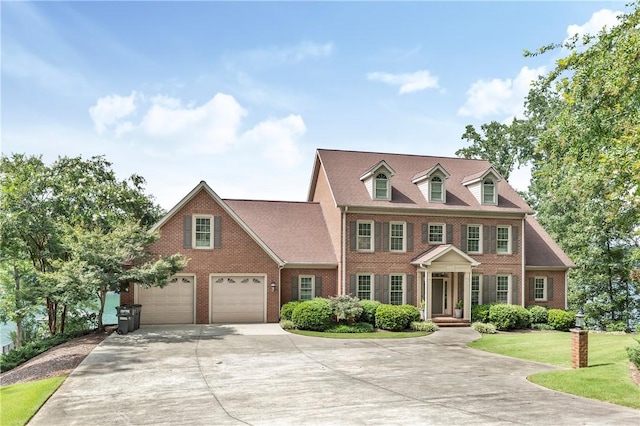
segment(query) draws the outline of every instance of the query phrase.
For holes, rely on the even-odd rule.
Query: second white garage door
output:
[[[194,324],[194,276],[178,276],[171,278],[168,284],[164,288],[152,287],[147,289],[138,287],[137,292],[137,303],[142,304],[140,323],[149,325],[156,324]]]
[[[211,323],[258,323],[265,322],[265,280],[264,276],[226,276],[219,275],[215,276],[211,276],[211,290],[212,294],[211,311]]]

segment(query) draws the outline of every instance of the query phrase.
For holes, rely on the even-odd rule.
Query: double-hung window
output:
[[[534,297],[536,301],[547,301],[547,281],[546,277],[534,277]]]
[[[357,275],[357,281],[356,296],[361,300],[371,300],[373,295],[373,289],[372,276],[368,274]]]
[[[208,249],[213,248],[212,229],[212,217],[208,216],[194,216],[193,220],[194,220],[193,232],[194,234],[194,247],[201,249]]]
[[[488,178],[483,181],[483,204],[496,204],[496,197],[495,184],[493,179]]]
[[[374,190],[375,198],[384,200],[389,199],[389,180],[386,174],[380,173],[376,175],[374,182]]]
[[[373,251],[373,222],[369,221],[358,221],[357,224],[357,249],[360,251]]]
[[[482,239],[482,227],[479,225],[467,225],[467,252],[472,253],[481,253],[482,251],[481,243]]]
[[[393,305],[400,305],[404,304],[404,275],[394,275],[390,275],[389,299],[389,303]]]
[[[438,176],[431,177],[430,194],[430,201],[444,201],[444,184],[442,178]]]
[[[403,222],[390,222],[390,239],[389,243],[390,251],[395,252],[402,252],[406,251],[405,242],[405,230],[406,224]]]
[[[443,244],[445,241],[445,224],[428,224],[429,232],[429,244]]]
[[[500,254],[511,254],[511,246],[510,242],[511,232],[511,226],[497,226],[496,231],[497,229],[496,242],[496,252]]]
[[[474,306],[482,304],[482,294],[481,289],[482,275],[472,275],[471,280],[471,306]]]
[[[314,276],[299,276],[299,300],[311,300],[314,296],[315,289],[314,288]]]
[[[507,304],[509,303],[510,285],[510,275],[498,275],[496,278],[496,303],[502,303]]]

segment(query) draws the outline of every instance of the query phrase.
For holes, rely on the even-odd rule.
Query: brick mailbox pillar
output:
[[[579,329],[571,329],[572,350],[571,363],[571,368],[583,368],[588,366],[588,330]]]

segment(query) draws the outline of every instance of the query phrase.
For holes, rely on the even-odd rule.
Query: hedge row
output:
[[[528,329],[528,328],[541,329],[550,329],[563,331],[567,331],[575,325],[575,312],[558,309],[550,309],[540,306],[531,306],[526,309],[520,306],[505,304],[485,304],[472,307],[472,322],[487,323],[493,324],[499,330]]]

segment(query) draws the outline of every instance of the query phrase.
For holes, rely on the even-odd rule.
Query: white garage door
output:
[[[172,278],[166,286],[162,288],[153,287],[146,289],[138,287],[137,297],[138,303],[142,305],[140,323],[149,325],[156,324],[194,324],[194,276],[179,276]]]
[[[211,276],[212,302],[211,321],[214,323],[248,323],[265,322],[265,281],[264,276]]]

